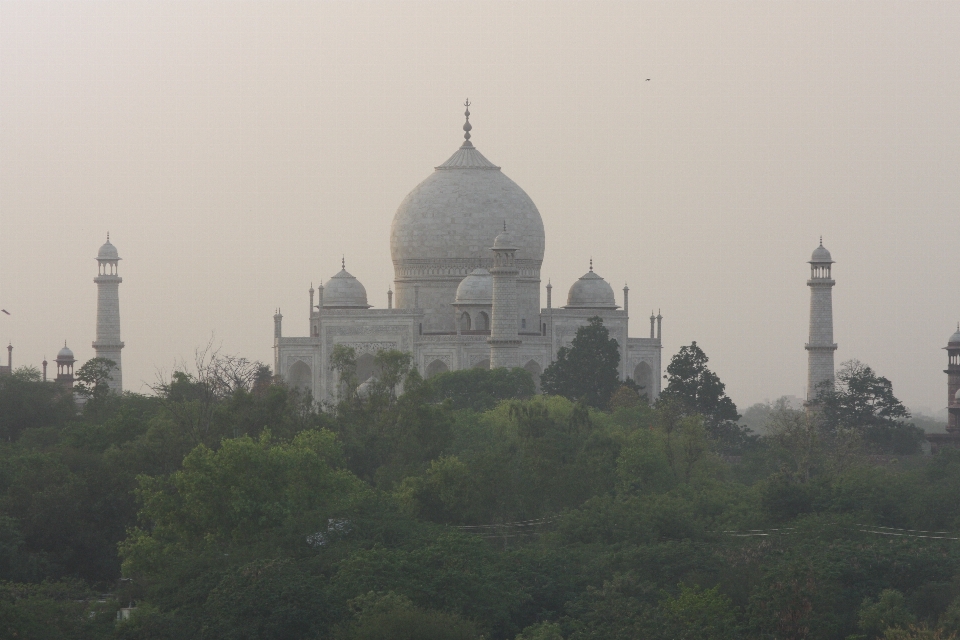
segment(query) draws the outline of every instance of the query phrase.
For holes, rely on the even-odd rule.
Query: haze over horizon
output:
[[[94,356],[96,251],[109,233],[120,254],[124,384],[137,392],[214,338],[224,351],[272,364],[273,312],[282,308],[285,335],[307,335],[308,289],[345,267],[365,285],[371,305],[383,308],[393,275],[389,246],[390,220],[402,199],[462,142],[463,98],[470,97],[473,144],[532,197],[547,229],[543,281],[552,280],[556,306],[590,261],[620,296],[625,281],[631,287],[631,336],[647,335],[650,309],[663,313],[664,367],[681,346],[697,340],[741,411],[757,401],[805,393],[809,258],[821,235],[834,258],[836,363],[857,357],[893,382],[895,394],[914,411],[939,412],[945,403],[944,347],[960,316],[960,298],[953,292],[960,270],[950,251],[960,235],[960,3],[750,2],[657,3],[211,2],[0,3],[0,308],[0,342],[14,344],[14,367],[52,361],[65,339],[81,363]]]

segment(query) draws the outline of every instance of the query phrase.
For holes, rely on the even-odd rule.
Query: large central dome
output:
[[[469,111],[468,110],[463,144],[452,156],[410,192],[400,205],[393,220],[391,232],[391,252],[395,270],[396,304],[398,309],[419,308],[424,315],[422,333],[449,332],[456,330],[452,308],[460,282],[476,269],[492,267],[492,248],[496,237],[506,228],[515,241],[516,251],[518,316],[522,325],[539,314],[540,270],[544,254],[544,227],[539,211],[528,195],[476,149],[470,141]]]
[[[393,220],[391,232],[391,252],[397,277],[410,276],[424,268],[442,269],[433,273],[464,276],[479,264],[488,262],[494,239],[503,229],[504,223],[517,241],[517,266],[539,269],[544,253],[544,227],[539,211],[528,195],[514,182],[489,161],[467,140],[450,159],[439,166],[402,201]]]

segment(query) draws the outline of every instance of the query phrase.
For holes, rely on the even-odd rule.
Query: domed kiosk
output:
[[[572,285],[568,294],[567,309],[617,309],[614,292],[611,286],[601,277],[593,271],[592,259],[591,258],[590,270]]]
[[[540,373],[553,362],[559,349],[570,345],[578,329],[598,315],[621,347],[621,379],[645,373],[646,393],[654,399],[659,392],[661,364],[659,327],[647,337],[629,337],[627,287],[621,307],[611,286],[591,269],[571,287],[566,306],[557,309],[551,302],[552,285],[547,285],[547,307],[540,308],[541,272],[545,249],[545,232],[541,214],[529,195],[473,145],[468,100],[461,144],[447,160],[438,166],[399,203],[390,227],[390,248],[394,271],[393,287],[386,294],[386,308],[371,306],[365,286],[344,267],[319,288],[319,300],[309,288],[309,336],[284,337],[280,312],[274,316],[274,368],[287,383],[312,393],[318,401],[334,402],[348,390],[331,365],[333,352],[351,354],[356,362],[356,379],[360,384],[376,376],[376,353],[389,350],[408,352],[419,371],[426,376],[470,368],[523,366],[538,381]],[[371,275],[357,272],[364,280]]]
[[[365,287],[355,277],[345,270],[345,260],[340,271],[323,285],[321,303],[324,309],[368,309],[371,305],[367,304],[367,295]]]

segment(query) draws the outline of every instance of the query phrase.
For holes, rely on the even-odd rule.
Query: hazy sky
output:
[[[593,264],[617,291],[630,283],[633,336],[646,336],[650,309],[663,311],[664,366],[682,344],[697,340],[741,409],[770,397],[804,394],[809,293],[807,261],[821,233],[834,258],[836,363],[857,357],[893,381],[895,393],[913,409],[940,410],[946,403],[943,347],[960,317],[960,215],[960,2],[431,2],[0,2],[0,307],[0,340],[14,342],[14,366],[52,360],[65,338],[81,362],[94,356],[96,251],[109,232],[120,253],[124,383],[136,392],[214,336],[224,351],[272,363],[272,314],[282,307],[285,335],[307,335],[307,289],[339,271],[340,257],[367,288],[371,304],[382,308],[393,273],[389,250],[389,227],[399,201],[460,145],[464,97],[471,98],[474,144],[532,197],[544,219],[547,245],[543,270],[562,305],[569,285]]]

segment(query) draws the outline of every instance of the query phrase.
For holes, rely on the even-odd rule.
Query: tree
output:
[[[370,593],[353,599],[350,603],[356,619],[346,636],[350,640],[479,640],[483,638],[472,623],[455,614],[423,609],[418,607],[407,597],[390,592],[384,594]]]
[[[824,430],[835,438],[850,434],[862,438],[868,449],[876,453],[907,454],[917,453],[923,437],[922,431],[907,421],[911,415],[893,393],[891,381],[878,375],[867,365],[855,359],[844,362],[837,374],[835,387],[830,388],[829,382],[821,383],[817,399]]]
[[[116,367],[116,363],[110,359],[99,357],[95,357],[80,367],[75,376],[77,382],[74,388],[79,395],[87,397],[91,401],[96,402],[100,401],[110,393],[109,383],[113,376],[113,372]]]
[[[725,394],[725,384],[721,382],[718,376],[707,367],[709,359],[695,341],[688,346],[681,347],[680,351],[672,358],[667,370],[668,385],[662,392],[658,400],[662,403],[674,402],[683,407],[686,412],[701,414],[704,418],[704,425],[708,433],[721,443],[721,448],[732,451],[742,447],[747,437],[746,431],[735,422],[740,418],[735,403]]]
[[[22,367],[17,369],[10,375],[0,377],[0,441],[12,442],[18,439],[23,431],[33,428],[52,427],[60,428],[69,422],[76,414],[76,406],[71,395],[65,392],[63,386],[50,382],[42,382],[40,372],[34,368]]]
[[[381,350],[375,354],[376,378],[377,386],[388,394],[391,399],[396,399],[397,388],[409,372],[412,364],[412,354],[397,350]]]
[[[868,598],[864,599],[859,612],[859,627],[872,639],[881,637],[890,628],[906,629],[917,621],[907,608],[906,599],[902,593],[894,589],[884,589],[880,594],[876,602]]]
[[[453,409],[468,409],[479,412],[492,409],[503,400],[528,398],[534,395],[536,390],[532,375],[524,369],[518,367],[510,369],[503,368],[489,369],[467,369],[439,374],[429,379],[428,384],[434,392],[437,400],[449,400]]]
[[[620,360],[619,345],[603,324],[602,318],[596,316],[589,319],[587,325],[579,327],[570,347],[560,347],[555,362],[546,368],[541,376],[541,385],[545,393],[563,396],[575,401],[582,401],[589,406],[597,408],[606,408],[613,393],[620,386],[618,368]]]
[[[668,596],[661,602],[661,610],[664,615],[669,637],[679,640],[720,640],[740,638],[741,634],[737,626],[735,608],[731,600],[721,593],[718,586],[704,591],[697,586],[691,587],[681,584],[679,593],[676,597]]]
[[[357,376],[357,358],[355,349],[345,345],[340,344],[335,345],[330,360],[330,368],[337,373],[339,380],[339,391],[341,400],[345,400],[349,398],[355,398],[359,384]]]

